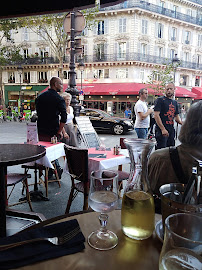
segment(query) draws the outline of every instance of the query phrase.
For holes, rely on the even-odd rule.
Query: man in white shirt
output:
[[[153,108],[148,109],[146,102],[146,101],[148,97],[148,91],[146,88],[142,88],[139,92],[139,99],[135,105],[134,110],[136,116],[135,125],[135,130],[137,134],[138,138],[145,139],[147,138],[148,129],[150,124],[150,117],[149,115],[153,112]]]

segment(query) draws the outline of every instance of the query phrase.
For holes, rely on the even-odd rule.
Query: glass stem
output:
[[[105,232],[108,230],[106,228],[108,219],[108,215],[106,214],[101,213],[99,217],[101,227],[100,230],[101,232]]]

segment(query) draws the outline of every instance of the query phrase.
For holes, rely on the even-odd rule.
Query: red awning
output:
[[[185,98],[187,97],[192,98],[196,98],[196,94],[195,94],[188,90],[184,88],[177,86],[176,87],[176,91],[175,96],[178,97],[185,97]]]
[[[92,83],[86,84],[85,82],[82,86],[82,89],[85,95],[113,95],[111,96],[119,95],[133,95],[137,96],[139,94],[139,90],[142,88],[147,88],[149,93],[150,94],[154,94],[154,89],[150,88],[150,85],[142,83]],[[185,97],[196,98],[196,94],[195,94],[188,90],[184,88],[180,87],[176,87],[176,92],[175,96],[178,97]],[[68,85],[64,83],[63,87],[63,91],[67,90]],[[80,84],[77,84],[77,88],[79,91],[81,87]],[[42,92],[47,90],[48,88],[47,86]]]
[[[193,93],[197,95],[196,99],[202,99],[202,87],[193,87],[192,90]]]

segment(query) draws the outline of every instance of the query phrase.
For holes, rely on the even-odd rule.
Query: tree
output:
[[[60,13],[58,14],[46,15],[18,18],[19,26],[26,27],[41,37],[45,41],[48,43],[51,49],[54,54],[59,60],[59,77],[63,80],[63,64],[66,54],[67,45],[70,38],[64,31],[63,26],[64,20],[67,13]],[[96,8],[92,8],[85,11],[82,11],[87,21],[88,28],[92,27],[95,22],[96,13],[99,11],[98,6],[94,7]]]
[[[13,19],[4,19],[0,20],[0,70],[0,96],[1,105],[3,105],[3,109],[5,110],[5,104],[3,92],[3,84],[2,75],[3,67],[6,65],[10,64],[15,63],[21,60],[22,58],[19,53],[20,52],[20,48],[16,46],[15,45],[14,41],[11,36],[11,32],[13,31],[17,31],[20,25],[18,24],[20,23]]]
[[[172,65],[174,64],[173,63],[170,63],[159,66],[161,65],[156,65],[154,68],[154,69],[148,77],[148,81],[146,82],[150,85],[149,87],[154,90],[153,97],[156,95],[162,95],[164,92],[166,84],[170,83],[174,83],[174,78],[173,73],[174,75],[175,70],[180,64],[179,62],[177,66]]]

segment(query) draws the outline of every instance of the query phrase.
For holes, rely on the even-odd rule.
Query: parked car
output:
[[[132,120],[126,118],[114,117],[104,111],[97,109],[83,109],[80,111],[80,115],[84,116],[88,116],[92,124],[96,131],[107,132],[114,133],[112,134],[120,135],[125,133],[129,131],[134,129],[134,126]]]

